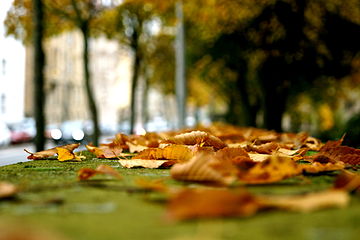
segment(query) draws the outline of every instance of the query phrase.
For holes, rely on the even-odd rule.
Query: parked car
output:
[[[89,138],[92,133],[92,128],[90,127],[88,122],[77,120],[73,121],[66,121],[61,124],[57,127],[53,126],[51,127],[47,127],[51,139],[57,144],[67,144],[77,142],[85,142],[89,141]]]
[[[8,124],[11,132],[11,143],[15,144],[18,143],[28,142],[34,139],[34,138],[36,134],[36,128],[34,119],[30,118],[26,118],[22,121],[17,123]]]
[[[10,130],[5,122],[0,121],[0,146],[6,146],[10,144],[11,140],[11,134]]]

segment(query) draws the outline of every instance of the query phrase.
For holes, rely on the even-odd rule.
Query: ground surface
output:
[[[196,220],[184,222],[170,223],[165,220],[165,204],[162,198],[154,194],[141,191],[134,182],[137,178],[165,178],[166,183],[172,185],[186,185],[169,179],[169,169],[123,169],[116,160],[101,160],[90,157],[86,160],[78,163],[70,162],[59,162],[55,160],[24,162],[0,167],[0,181],[6,181],[19,185],[21,190],[15,198],[0,201],[0,229],[4,228],[17,233],[22,233],[28,236],[35,235],[44,230],[52,237],[66,239],[190,239],[359,239],[360,233],[360,197],[353,196],[349,207],[342,209],[331,209],[308,213],[270,212],[261,213],[247,218],[241,218],[206,220]],[[303,178],[291,178],[270,186],[259,186],[249,187],[250,191],[257,193],[289,194],[307,192],[329,188],[332,184],[336,172],[325,175],[314,175]],[[77,170],[84,167],[90,167],[94,168],[100,164],[107,164],[115,168],[123,176],[123,180],[116,180],[103,175],[81,182],[77,180]]]

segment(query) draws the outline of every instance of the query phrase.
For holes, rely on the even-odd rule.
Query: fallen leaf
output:
[[[76,155],[71,151],[65,148],[58,147],[56,148],[58,156],[58,160],[61,162],[68,161],[81,161],[82,157]]]
[[[170,145],[163,148],[152,148],[146,149],[141,152],[137,155],[132,158],[136,159],[163,160],[169,160],[186,161],[190,159],[193,155],[193,153],[191,149],[183,145]]]
[[[206,146],[210,146],[214,147],[214,149],[218,150],[223,148],[227,146],[225,143],[218,138],[208,133],[201,131],[192,131],[192,132],[180,134],[165,140],[165,143],[169,143],[183,145],[195,145]]]
[[[139,145],[131,143],[132,142],[128,142],[125,144],[127,144],[129,148],[129,152],[131,153],[140,152],[146,149],[148,149],[148,146]]]
[[[103,174],[113,176],[113,177],[118,179],[122,179],[121,175],[114,169],[111,167],[110,166],[101,164],[96,169],[88,168],[81,168],[78,172],[78,176],[79,180],[86,180],[98,174]]]
[[[283,196],[261,197],[262,203],[268,207],[287,210],[291,211],[302,212],[310,212],[321,209],[325,208],[329,208],[338,207],[342,208],[348,205],[350,198],[346,191],[338,190],[325,190],[327,191],[318,192],[302,195],[287,196]]]
[[[0,182],[0,199],[8,198],[13,196],[18,192],[18,188],[13,184],[6,182]]]
[[[245,190],[231,191],[224,189],[184,189],[171,196],[167,206],[167,217],[171,220],[183,220],[201,218],[230,217],[238,216],[243,217],[250,216],[256,213],[260,207],[260,204],[256,198]]]
[[[171,177],[177,180],[186,181],[191,181],[208,183],[212,183],[222,185],[228,185],[232,183],[236,178],[230,174],[227,168],[226,169],[216,168],[222,165],[221,164],[220,161],[215,158],[213,154],[201,153],[196,155],[188,161],[183,163],[178,163],[173,166],[170,170]]]
[[[337,189],[342,189],[350,192],[355,191],[359,193],[360,193],[360,175],[349,171],[344,170],[341,174],[338,175],[334,183],[334,188]]]
[[[86,148],[91,152],[95,154],[97,158],[108,158],[106,159],[116,158],[122,156],[123,152],[122,154],[123,149],[120,147],[107,145],[103,145],[99,147],[92,146],[90,145],[86,145]]]
[[[226,161],[231,161],[235,158],[240,156],[250,158],[248,153],[242,148],[234,148],[226,147],[220,150],[215,153],[215,157],[221,161],[221,160]]]
[[[118,160],[122,167],[129,168],[139,168],[137,167],[149,168],[153,169],[160,168],[167,168],[175,164],[177,162],[173,160],[159,160],[139,159],[135,159],[125,160],[121,159],[119,160]]]
[[[26,158],[34,160],[49,159],[50,157],[54,157],[57,153],[57,147],[56,147],[42,151],[34,153],[32,153],[29,151],[25,149],[23,150],[31,155]],[[70,144],[61,146],[57,146],[60,148],[66,149],[72,152],[72,151],[80,146],[79,142],[74,144]]]
[[[310,157],[311,160],[312,158],[315,162],[316,161],[320,158],[327,158],[331,160],[329,161],[336,162],[341,161],[347,164],[352,165],[359,165],[360,163],[360,149],[356,149],[351,147],[345,146],[337,146],[333,147],[325,146],[320,151],[320,152]]]
[[[158,168],[163,167],[161,168],[169,167],[178,162],[183,162],[189,160],[194,155],[193,151],[189,148],[183,145],[170,145],[163,148],[149,148],[144,150],[137,155],[128,160],[129,159],[119,159],[120,164],[124,167],[127,168],[141,167],[148,168]]]
[[[271,155],[267,154],[251,153],[247,154],[249,155],[250,159],[256,162],[262,162],[268,159]]]
[[[302,172],[302,168],[294,161],[290,157],[271,156],[264,161],[256,163],[253,167],[246,171],[240,171],[238,176],[240,180],[248,184],[258,184],[271,183],[279,181],[299,174]]]
[[[345,164],[342,162],[331,163],[331,162],[326,163],[312,162],[314,163],[300,165],[305,172],[308,173],[313,173],[311,174],[318,173],[328,171],[332,171],[344,169],[345,168]]]

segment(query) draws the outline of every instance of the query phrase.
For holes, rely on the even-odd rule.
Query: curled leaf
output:
[[[58,156],[58,160],[62,162],[67,161],[82,161],[80,160],[84,157],[78,156],[71,151],[65,148],[58,147],[56,148]]]
[[[214,147],[214,149],[218,150],[228,146],[218,138],[208,133],[201,131],[192,131],[192,132],[180,134],[170,138],[165,141],[165,142],[170,143],[184,145],[195,145],[206,146],[210,146]]]
[[[240,171],[239,175],[239,179],[244,182],[250,184],[258,184],[271,183],[279,181],[299,174],[302,172],[302,168],[297,164],[289,157],[271,156],[266,160],[262,162],[256,163],[253,167],[246,171]]]
[[[349,171],[342,171],[342,172],[336,179],[334,183],[334,188],[337,189],[342,189],[350,192],[355,191],[359,193],[360,193],[360,175]]]
[[[327,190],[322,192],[312,193],[304,195],[288,196],[282,196],[262,197],[262,204],[267,205],[265,206],[281,209],[292,211],[301,212],[309,212],[325,208],[341,207],[340,208],[347,206],[350,200],[350,198],[347,192],[339,190]]]
[[[171,197],[167,206],[167,214],[170,220],[183,220],[201,218],[227,217],[242,216],[240,217],[250,216],[256,213],[260,207],[260,204],[256,198],[245,190],[233,191],[234,192],[224,189],[185,189],[178,192]]]
[[[86,180],[98,174],[102,174],[109,175],[113,177],[118,179],[122,179],[121,175],[114,169],[111,167],[110,166],[101,164],[96,169],[88,168],[81,168],[78,172],[78,176],[79,180]]]
[[[48,159],[55,156],[58,152],[57,147],[56,147],[42,151],[34,153],[29,152],[28,150],[24,149],[24,151],[30,154],[27,158],[30,159],[35,160]],[[71,144],[60,146],[58,147],[61,148],[66,149],[70,151],[71,152],[75,149],[79,147],[81,145],[78,143],[74,143],[76,144]]]
[[[330,162],[326,163],[314,162],[311,164],[305,165],[301,165],[302,168],[304,172],[308,173],[312,173],[312,174],[321,172],[330,171],[340,170],[345,168],[345,164],[343,162],[339,162],[333,163]]]
[[[186,181],[205,182],[218,184],[223,185],[227,185],[231,184],[234,180],[234,176],[230,176],[229,171],[219,168],[216,168],[216,166],[224,166],[211,154],[202,153],[196,155],[190,160],[188,162],[180,163],[175,164],[171,169],[170,173],[173,178],[177,180]]]
[[[176,163],[176,161],[172,160],[159,160],[139,159],[131,159],[127,160],[125,159],[121,159],[119,160],[118,160],[122,167],[127,168],[138,168],[138,167],[154,169],[159,168],[168,168]]]
[[[97,158],[105,158],[109,159],[112,158],[116,158],[120,156],[122,156],[122,152],[123,150],[121,147],[117,146],[112,146],[114,147],[107,145],[103,145],[99,147],[92,146],[90,145],[86,145],[86,148],[91,152],[95,154]]]

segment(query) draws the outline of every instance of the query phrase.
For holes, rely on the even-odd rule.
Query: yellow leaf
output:
[[[58,160],[62,162],[65,161],[81,161],[81,158],[76,156],[75,155],[74,153],[67,149],[58,147],[56,148],[58,156]]]

